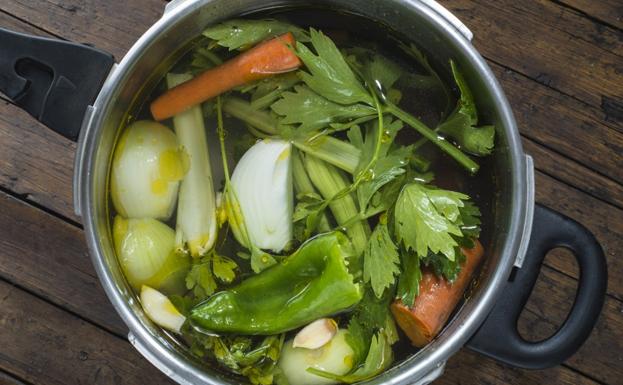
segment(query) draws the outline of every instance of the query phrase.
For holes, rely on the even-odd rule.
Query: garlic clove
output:
[[[337,324],[333,319],[323,318],[315,321],[309,324],[299,331],[295,337],[292,345],[295,349],[298,347],[310,349],[317,349],[325,345],[334,337],[337,332]]]
[[[155,323],[160,326],[176,333],[180,333],[180,330],[186,319],[175,307],[167,297],[158,291],[150,287],[143,285],[141,290],[140,297],[143,308],[148,317]]]

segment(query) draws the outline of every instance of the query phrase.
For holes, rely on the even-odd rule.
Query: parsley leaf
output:
[[[400,261],[396,246],[391,238],[386,224],[381,220],[377,225],[368,240],[368,244],[364,250],[364,265],[363,276],[365,282],[369,282],[376,296],[381,299],[384,290],[394,284],[396,276],[400,274],[399,265]]]
[[[422,259],[422,263],[427,266],[432,268],[437,276],[443,276],[447,281],[453,282],[456,278],[461,270],[462,266],[466,259],[464,255],[458,250],[456,258],[453,260],[448,260],[444,255],[430,253],[427,257]]]
[[[297,194],[297,198],[298,202],[294,210],[293,217],[293,221],[295,224],[294,233],[297,240],[301,242],[309,238],[318,226],[325,208],[324,204],[325,202],[319,194],[314,192],[310,193]]]
[[[214,293],[217,287],[210,265],[210,257],[203,257],[200,262],[193,264],[185,280],[187,289],[192,290],[195,297],[199,299],[203,299]]]
[[[472,93],[454,61],[450,62],[455,81],[460,91],[460,98],[455,109],[445,122],[439,125],[438,129],[440,133],[448,136],[454,140],[460,145],[462,149],[475,155],[482,156],[489,155],[494,147],[494,142],[495,128],[491,125],[476,127],[478,120],[477,110]]]
[[[185,280],[187,289],[192,291],[196,299],[203,299],[214,293],[217,287],[217,283],[215,277],[224,283],[231,283],[235,278],[235,270],[238,266],[234,261],[227,257],[218,254],[213,250],[211,253],[193,264]]]
[[[421,51],[413,44],[407,45],[399,41],[397,46],[412,58],[416,60],[421,67],[430,75],[428,76],[420,76],[414,75],[410,76],[409,81],[412,84],[417,88],[424,86],[428,88],[432,85],[436,91],[440,103],[445,105],[444,111],[446,112],[444,115],[450,112],[452,96],[451,91],[435,69],[433,68],[425,54]]]
[[[377,191],[397,177],[405,173],[405,167],[412,152],[412,146],[399,146],[389,151],[397,132],[403,127],[403,123],[397,119],[393,121],[389,118],[385,118],[384,132],[380,134],[378,121],[374,122],[366,136],[365,141],[360,140],[361,133],[356,130],[349,131],[349,137],[352,136],[351,143],[356,142],[362,150],[357,172],[360,172],[369,162],[373,156],[378,135],[383,135],[381,142],[381,147],[379,153],[379,157],[372,168],[371,173],[372,179],[362,182],[357,189],[357,196],[360,209],[362,213],[367,211],[367,207],[371,199]]]
[[[276,20],[271,19],[261,20],[253,20],[236,19],[229,20],[206,29],[203,33],[203,35],[216,41],[218,45],[234,50],[247,48],[269,38],[289,32],[293,33],[297,41],[302,42],[309,41],[309,36],[306,31],[291,24]]]
[[[253,90],[251,97],[251,106],[255,109],[263,109],[268,107],[278,99],[283,92],[290,89],[301,81],[299,77],[293,71],[288,73],[282,74],[266,78],[257,82],[243,90],[244,93]]]
[[[309,72],[301,71],[300,75],[304,82],[315,92],[336,103],[348,105],[361,102],[373,106],[373,98],[361,83],[331,39],[326,36],[321,32],[310,28],[311,43],[317,54],[314,54],[305,44],[298,44],[296,48],[299,58],[303,61]]]
[[[215,251],[212,255],[212,260],[213,272],[216,277],[224,283],[230,283],[234,280],[236,275],[234,270],[239,266],[233,260],[227,257],[217,254]]]
[[[283,118],[279,121],[282,125],[295,124],[299,125],[296,129],[296,134],[301,135],[326,127],[335,122],[343,122],[362,117],[376,114],[375,108],[362,104],[343,105],[330,101],[312,90],[308,86],[298,85],[294,87],[294,92],[290,91],[284,92],[281,99],[272,104],[271,109]]]
[[[464,237],[461,228],[460,208],[465,206],[463,201],[469,200],[469,196],[456,192],[439,189],[417,183],[411,183],[404,187],[396,203],[395,210],[395,231],[398,240],[402,242],[407,250],[413,250],[420,258],[427,257],[429,250],[435,254],[440,253],[444,255],[451,261],[455,260],[457,243],[453,236]]]
[[[422,276],[420,265],[420,260],[416,253],[406,253],[402,254],[402,264],[403,270],[399,277],[396,297],[400,299],[407,307],[412,308],[415,299],[419,294],[419,286]]]

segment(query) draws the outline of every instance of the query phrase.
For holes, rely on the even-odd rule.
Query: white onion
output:
[[[338,375],[343,375],[349,372],[352,368],[354,357],[354,353],[352,349],[345,339],[346,330],[340,329],[332,340],[318,349],[295,348],[292,346],[293,340],[286,341],[282,350],[278,364],[281,370],[288,381],[289,385],[320,385],[337,384],[334,380],[318,376],[308,372],[307,368],[311,367]]]
[[[243,219],[249,240],[253,246],[278,252],[284,249],[292,238],[293,226],[292,220],[293,208],[292,176],[291,167],[291,143],[280,140],[265,139],[257,143],[246,152],[237,164],[232,176],[231,181]],[[248,247],[242,233],[243,229],[232,226],[234,234],[240,243]]]
[[[116,252],[125,275],[131,285],[138,290],[143,285],[148,285],[171,294],[184,292],[184,279],[190,265],[189,256],[175,253],[175,232],[168,226],[154,219],[125,219],[116,215],[113,226],[113,238]]]
[[[170,129],[163,125],[152,121],[138,121],[126,128],[117,144],[113,159],[111,179],[111,195],[115,208],[119,214],[127,218],[146,218],[167,219],[171,216],[177,196],[179,181],[184,175],[184,160],[175,135]]]

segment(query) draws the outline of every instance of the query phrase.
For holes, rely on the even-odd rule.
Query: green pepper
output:
[[[351,308],[361,300],[362,292],[360,285],[353,282],[353,278],[347,268],[347,260],[352,254],[352,247],[345,234],[333,232],[318,236],[306,242],[295,252],[276,265],[247,279],[231,289],[216,293],[190,311],[190,320],[193,326],[211,333],[238,333],[248,335],[272,335],[298,328],[314,320]]]

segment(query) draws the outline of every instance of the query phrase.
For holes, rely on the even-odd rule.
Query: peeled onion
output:
[[[175,252],[175,231],[168,226],[154,219],[127,219],[117,216],[114,221],[113,228],[113,238],[116,252],[126,277],[131,285],[137,290],[143,285],[148,285],[170,294],[183,292],[185,288],[185,277],[190,265],[189,256]]]
[[[126,128],[116,146],[113,160],[111,178],[111,195],[115,208],[119,214],[127,218],[145,218],[168,219],[171,215],[175,206],[179,182],[185,173],[186,163],[182,152],[179,148],[175,134],[167,127],[159,123],[151,121],[137,121]]]
[[[283,348],[278,365],[289,383],[289,385],[320,385],[337,384],[334,380],[318,376],[308,372],[307,368],[311,367],[338,375],[343,375],[349,372],[352,368],[354,357],[354,352],[347,342],[345,338],[347,331],[341,328],[335,336],[328,343],[317,349],[296,348],[292,346],[293,340],[286,341]]]

